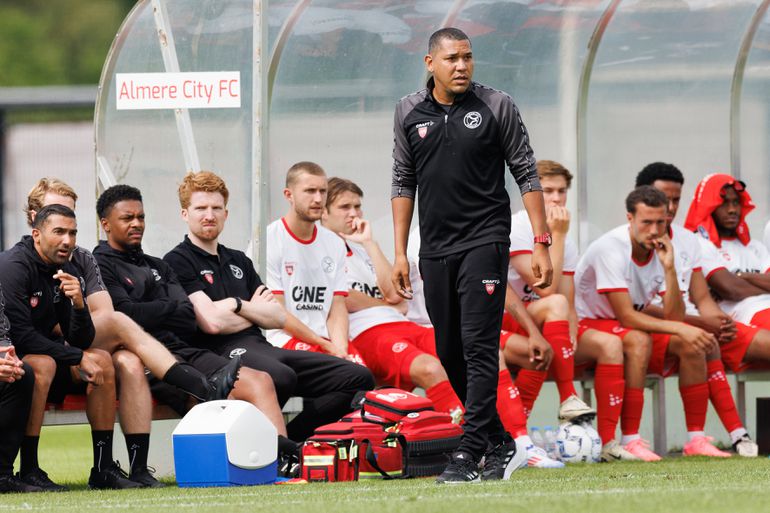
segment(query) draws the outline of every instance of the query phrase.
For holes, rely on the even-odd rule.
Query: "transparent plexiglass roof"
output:
[[[142,187],[148,218],[147,248],[162,254],[184,234],[174,190],[189,164],[184,133],[193,135],[199,167],[222,173],[231,189],[230,218],[223,242],[241,248],[287,208],[282,193],[284,173],[294,161],[318,161],[330,175],[354,179],[365,191],[364,208],[386,253],[392,252],[389,197],[393,109],[399,98],[423,87],[427,77],[423,60],[429,35],[442,26],[457,26],[468,33],[473,43],[476,80],[511,94],[521,111],[538,158],[562,161],[576,176],[569,204],[580,224],[581,247],[624,219],[623,200],[640,168],[652,161],[674,162],[685,173],[686,181],[679,217],[683,218],[698,179],[712,171],[732,172],[746,180],[759,206],[748,220],[757,234],[767,217],[768,171],[770,28],[766,4],[758,0],[468,0],[464,1],[318,0],[261,2],[262,12],[250,0],[149,0],[139,2],[122,28],[105,69],[97,115],[97,155],[114,180]],[[188,129],[174,110],[116,111],[114,85],[116,72],[166,72],[154,6],[165,6],[181,71],[240,71],[242,102],[239,109],[190,109]],[[255,89],[266,102],[253,102]],[[261,223],[258,209],[266,209]]]

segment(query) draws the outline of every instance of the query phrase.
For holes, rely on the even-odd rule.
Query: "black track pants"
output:
[[[420,271],[424,281],[426,306],[435,330],[437,354],[458,397],[464,402],[466,410],[464,432],[459,450],[469,453],[479,460],[486,450],[489,442],[494,445],[502,441],[504,430],[497,414],[496,405],[499,359],[499,341],[506,290],[508,261],[508,246],[501,243],[490,243],[459,253],[436,259],[420,259]]]

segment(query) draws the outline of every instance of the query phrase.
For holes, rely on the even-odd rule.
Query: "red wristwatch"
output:
[[[552,244],[552,240],[551,235],[549,232],[545,232],[544,234],[538,235],[534,237],[534,243],[538,243],[543,244],[547,247],[548,247]]]

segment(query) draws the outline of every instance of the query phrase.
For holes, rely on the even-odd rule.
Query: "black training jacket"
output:
[[[196,336],[196,320],[193,306],[172,269],[161,259],[144,254],[140,249],[128,252],[124,252],[113,249],[106,241],[100,241],[93,253],[100,267],[103,279],[112,299],[115,309],[126,314],[151,334],[161,336],[166,331],[183,338]]]
[[[505,168],[507,164],[522,194],[532,191],[541,190],[529,137],[518,110],[509,95],[474,82],[464,94],[457,96],[452,107],[441,106],[432,96],[433,82],[431,77],[427,88],[401,99],[395,110],[392,185],[391,197],[418,198],[421,243],[420,258],[436,258],[463,251],[491,242],[508,243],[510,234],[510,200],[505,187]]]
[[[32,237],[25,237],[8,251],[0,253],[0,279],[5,297],[5,312],[10,323],[10,336],[20,355],[35,354],[49,355],[61,364],[76,365],[80,363],[83,349],[87,349],[93,341],[95,330],[87,305],[81,310],[75,309],[69,299],[59,291],[59,281],[52,277],[59,269],[79,278],[85,302],[85,281],[78,267],[69,262],[58,266],[45,264],[34,247]],[[63,336],[54,332],[57,324]]]

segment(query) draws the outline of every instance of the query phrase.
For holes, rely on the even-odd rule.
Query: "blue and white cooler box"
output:
[[[277,431],[265,415],[249,402],[235,400],[220,400],[198,404],[188,412],[172,433],[176,479],[179,487],[204,487],[266,484],[275,482],[277,474]]]

